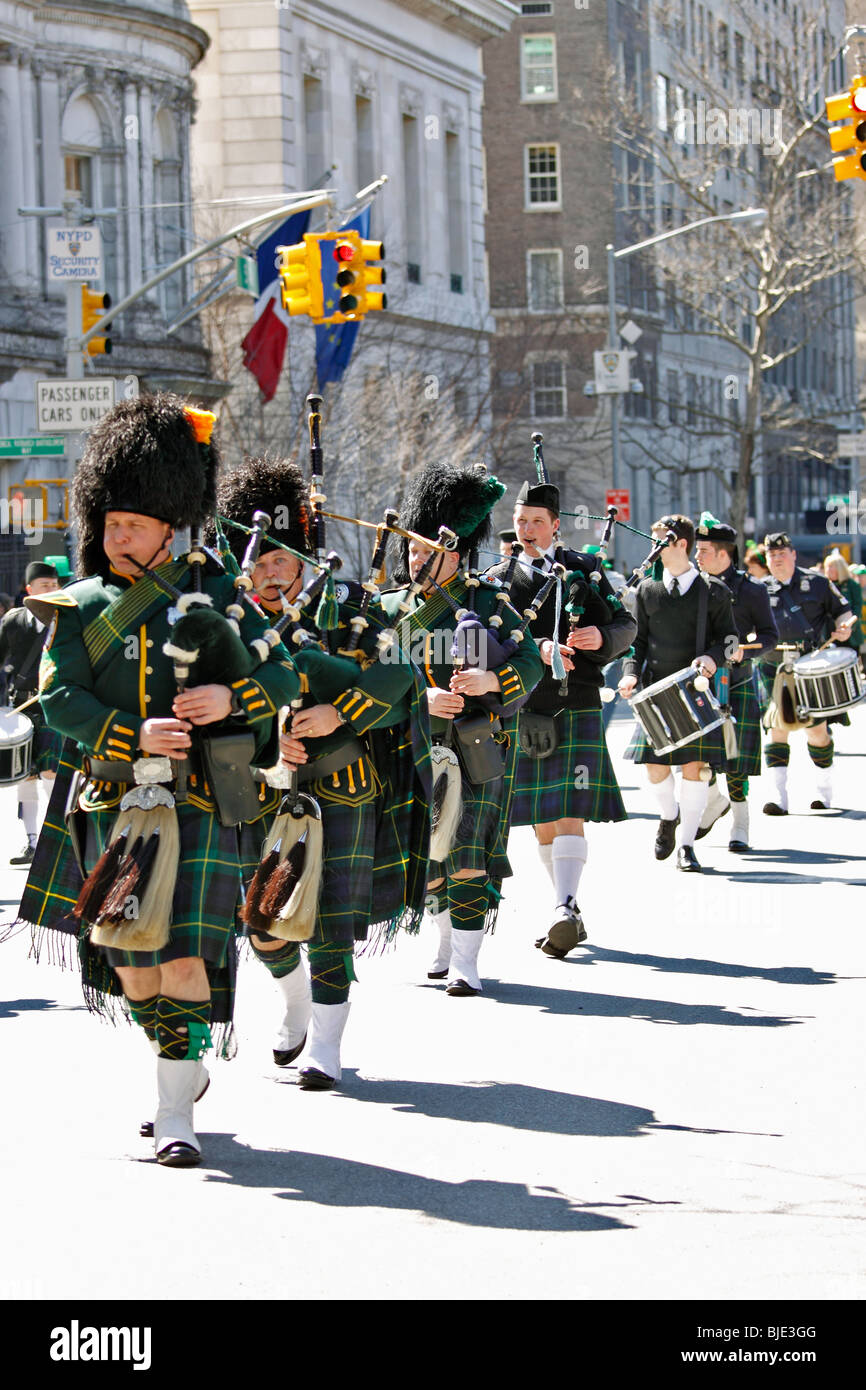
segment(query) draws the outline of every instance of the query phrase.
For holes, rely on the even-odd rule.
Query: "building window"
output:
[[[697,423],[697,379],[694,374],[686,373],[686,424],[690,427],[695,427]]]
[[[526,145],[526,208],[558,208],[560,204],[559,181],[559,145]]]
[[[656,123],[659,130],[667,133],[669,126],[670,96],[670,81],[668,77],[662,74],[657,74],[656,81]]]
[[[407,273],[409,283],[421,283],[422,242],[421,192],[418,129],[418,119],[405,113],[402,118],[403,170]]]
[[[668,417],[670,425],[676,425],[679,420],[679,373],[673,369],[667,369],[667,397]]]
[[[466,269],[466,251],[464,185],[462,174],[459,136],[453,132],[447,132],[445,138],[446,201],[448,212],[448,240],[450,287],[452,293],[462,294],[464,276]]]
[[[182,195],[182,170],[176,124],[170,112],[164,109],[159,112],[154,125],[154,189],[157,206],[155,210],[156,263],[157,269],[162,269],[181,257],[184,251],[184,241]],[[163,311],[168,318],[174,317],[182,307],[184,285],[180,273],[167,278],[158,289]]]
[[[566,410],[565,365],[561,359],[549,359],[544,361],[537,361],[532,364],[532,415],[538,418],[565,418]]]
[[[82,155],[66,155],[64,159],[65,183],[65,192],[77,192],[80,196],[82,206],[92,208],[93,204],[93,169],[91,157]]]
[[[116,205],[116,173],[118,156],[115,152],[111,129],[97,105],[88,96],[82,95],[72,99],[64,110],[61,126],[61,141],[65,192],[79,195],[82,207],[112,207]],[[118,216],[96,219],[103,241],[103,273],[100,288],[107,290],[117,299],[121,297],[123,285],[118,257],[117,231]],[[147,248],[149,254],[153,255],[152,248]]]
[[[537,312],[556,311],[563,308],[563,265],[561,248],[545,250],[528,250],[527,255],[527,301],[529,310]]]
[[[526,0],[521,5],[521,12],[523,16],[546,15],[551,15],[553,12],[553,5],[552,0]]]
[[[555,35],[532,34],[523,37],[521,44],[521,92],[524,101],[556,101],[557,91]]]
[[[356,177],[358,190],[366,187],[376,178],[373,138],[373,119],[372,100],[356,94],[355,101],[356,148]]]
[[[330,162],[326,153],[325,110],[324,90],[322,82],[312,77],[305,77],[303,84],[303,101],[304,133],[306,157],[306,188],[313,189],[320,187],[325,176]]]

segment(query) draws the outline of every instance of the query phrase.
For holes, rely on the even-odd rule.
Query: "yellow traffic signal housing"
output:
[[[91,328],[100,320],[111,306],[111,295],[91,291],[85,283],[81,285],[81,303],[82,335]],[[110,355],[112,351],[112,342],[109,336],[91,338],[85,346],[89,356],[105,355]],[[110,331],[111,324],[105,325],[106,332]]]
[[[281,298],[283,307],[290,316],[307,315],[315,322],[321,322],[324,308],[321,274],[321,258],[318,236],[305,234],[303,241],[293,246],[278,248],[280,252],[279,274],[281,282]]]
[[[833,161],[835,177],[839,181],[855,178],[866,179],[866,76],[858,75],[853,78],[849,90],[826,98],[826,114],[829,121],[851,120],[852,122],[829,131],[831,149],[835,152],[852,151]]]
[[[365,311],[387,309],[387,296],[384,291],[369,288],[386,284],[386,272],[384,266],[370,264],[375,261],[383,261],[386,255],[383,242],[368,240],[361,240],[361,253],[363,260],[363,278]]]

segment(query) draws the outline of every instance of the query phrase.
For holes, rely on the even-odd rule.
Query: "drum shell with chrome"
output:
[[[722,710],[711,689],[702,692],[695,690],[694,683],[699,671],[689,666],[658,681],[631,697],[631,707],[655,753],[666,755],[719,728],[725,722]]]
[[[866,679],[861,668],[857,651],[847,647],[829,647],[798,658],[793,664],[795,691],[798,715],[804,713],[820,720],[827,716],[845,711],[861,701],[866,695]]]
[[[14,784],[30,776],[32,763],[34,727],[30,719],[18,710],[8,708],[0,708],[0,785],[9,785]]]

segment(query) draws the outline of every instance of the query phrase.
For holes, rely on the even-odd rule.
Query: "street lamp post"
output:
[[[614,351],[618,350],[617,340],[615,266],[617,261],[672,238],[713,223],[762,220],[767,216],[766,209],[746,209],[735,213],[710,216],[660,234],[632,245],[615,250],[612,244],[606,245],[608,273],[608,328],[609,348]],[[612,487],[615,491],[619,485],[620,455],[618,393],[610,393],[611,417],[612,471]]]

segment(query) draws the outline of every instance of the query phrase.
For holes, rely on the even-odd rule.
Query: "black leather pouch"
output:
[[[458,755],[463,773],[473,785],[480,785],[501,778],[505,771],[505,748],[495,741],[493,735],[500,730],[499,720],[493,720],[487,712],[463,716],[453,721],[454,747]]]
[[[199,745],[204,772],[216,805],[221,826],[232,826],[255,819],[261,812],[257,786],[252,774],[251,764],[255,753],[255,735],[251,732],[228,731],[200,736]]]
[[[524,711],[520,713],[518,724],[518,743],[520,751],[533,759],[541,760],[550,756],[559,747],[559,736],[554,716]]]

